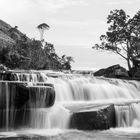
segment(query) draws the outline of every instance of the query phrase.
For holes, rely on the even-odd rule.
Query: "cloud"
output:
[[[116,0],[106,0],[105,4],[108,5],[119,5],[124,4],[128,5],[137,3],[138,2],[140,1],[138,0],[120,0],[122,1]]]
[[[56,12],[61,9],[66,8],[70,6],[87,6],[87,3],[83,0],[41,0],[43,1],[39,0],[38,0],[39,4],[43,7],[41,8],[48,9],[48,11],[52,12]]]
[[[48,22],[50,19],[55,18],[52,16],[55,16],[57,18],[55,15],[62,11],[64,9],[75,6],[85,6],[88,4],[83,0],[11,0],[0,0],[0,5],[2,5],[0,9],[0,18],[12,24],[15,24],[15,20],[17,22],[18,19],[18,24],[22,24],[23,23],[28,24],[44,22],[44,21]],[[60,22],[62,21],[54,22],[60,25],[61,24],[65,24],[65,22],[63,23]],[[74,23],[75,22],[71,23],[74,24]],[[22,23],[20,23],[21,21]]]
[[[0,12],[0,16],[3,15],[8,15],[10,17],[12,15],[17,15],[17,18],[20,14],[22,17],[25,13],[27,15],[23,18],[28,17],[28,15],[33,15],[35,12],[35,14],[42,13],[50,14],[51,13],[55,13],[59,11],[60,11],[60,9],[66,8],[72,6],[79,6],[83,5],[84,6],[88,4],[83,0],[0,0],[0,6],[1,4]]]
[[[86,6],[87,4],[85,0],[0,0],[0,6],[1,4],[0,13],[0,18],[5,21],[11,24],[17,24],[15,23],[21,24],[25,23],[26,24],[37,23],[38,20],[39,24],[41,22],[45,22],[42,20],[46,20],[48,21],[51,17],[52,19],[54,15],[59,13],[60,12],[64,9],[68,9],[69,7],[80,6]],[[20,23],[21,22],[23,23]]]
[[[64,20],[60,19],[62,20],[56,19],[58,20],[53,19],[49,21],[51,22],[50,23],[54,25],[62,26],[75,27],[80,27],[78,28],[82,27],[86,27],[98,25],[103,25],[106,23],[102,20],[98,19],[89,20],[91,19],[83,21],[82,19],[82,21],[78,20]]]

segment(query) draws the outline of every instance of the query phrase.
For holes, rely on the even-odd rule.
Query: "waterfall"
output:
[[[72,113],[67,106],[73,106],[73,110],[77,104],[78,108],[84,109],[87,105],[91,105],[96,102],[104,103],[108,102],[115,103],[122,101],[130,100],[135,99],[140,99],[140,83],[137,81],[121,80],[117,79],[97,78],[90,76],[75,75],[58,73],[56,74],[50,73],[43,71],[45,72],[31,73],[16,73],[18,81],[26,81],[27,87],[38,87],[35,91],[35,102],[31,100],[34,97],[30,97],[27,105],[22,108],[22,112],[19,111],[17,107],[15,110],[14,106],[9,107],[9,102],[13,102],[15,89],[12,89],[12,95],[9,95],[9,88],[6,82],[4,83],[0,82],[0,91],[1,103],[5,97],[6,106],[6,110],[5,115],[6,119],[5,122],[5,128],[12,127],[14,122],[22,124],[21,127],[28,128],[53,129],[51,128],[68,129],[69,127],[69,123]],[[121,106],[115,105],[115,109],[117,121],[117,127],[140,127],[140,114],[139,112],[140,108],[140,104],[133,103],[125,106]],[[44,96],[41,91],[46,90],[44,84],[53,84],[55,90],[56,96],[55,103],[52,107],[46,108],[45,103],[46,93]],[[5,95],[3,94],[5,89]],[[44,87],[43,90],[42,86]]]
[[[56,92],[56,101],[59,102],[73,102],[77,103],[82,101],[83,103],[92,102],[97,102],[95,101],[103,102],[113,100],[112,104],[113,103],[120,101],[124,101],[132,99],[140,99],[140,83],[136,81],[132,81],[113,79],[108,79],[98,78],[79,76],[75,76],[71,77],[67,77],[57,78],[56,79],[52,78],[48,79],[54,84]],[[120,127],[132,127],[130,126],[136,127],[140,127],[140,114],[139,112],[140,108],[140,104],[129,104],[131,105],[121,106],[115,106],[117,122],[117,126]]]

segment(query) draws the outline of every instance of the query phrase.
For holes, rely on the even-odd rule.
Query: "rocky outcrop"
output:
[[[33,86],[29,86],[28,83],[29,81],[28,80],[32,81],[32,74],[30,75],[28,71],[27,73],[21,72],[21,73],[19,77],[17,77],[17,73],[12,71],[0,71],[0,80],[2,80],[2,82],[0,82],[1,97],[0,100],[1,100],[0,104],[0,108],[5,108],[6,104],[6,92],[8,92],[9,99],[12,101],[10,101],[11,105],[9,106],[13,106],[15,108],[21,108],[21,107],[26,105],[26,108],[28,105],[28,108],[35,107],[39,108],[42,107],[49,107],[53,105],[55,100],[55,92],[53,84],[47,83],[41,83],[43,82],[42,75],[41,77],[40,73],[36,73],[36,78],[40,81]],[[18,83],[19,78],[21,81],[21,83]],[[26,82],[27,80],[28,82]]]
[[[8,70],[1,70],[0,73],[0,80],[7,81],[28,81],[28,82],[33,80],[33,76],[32,75],[33,73],[30,71],[22,70],[24,71],[17,71],[19,70],[15,71],[17,70],[12,71]],[[39,72],[34,72],[34,74],[38,80],[38,82],[43,82],[43,78]]]
[[[10,109],[23,109],[47,107],[51,107],[54,104],[55,100],[55,94],[54,87],[49,85],[50,86],[41,86],[33,87],[35,86],[29,87],[25,84],[13,83],[6,83],[2,82],[1,84],[0,82],[0,109],[6,109],[8,107]]]
[[[92,110],[88,111],[74,112],[72,116],[70,124],[70,128],[75,128],[81,130],[103,130],[108,129],[112,127],[115,127],[116,125],[115,110],[114,105],[109,105],[111,106],[103,106],[99,108],[95,108]]]
[[[0,21],[0,48],[2,47],[6,47],[10,46],[10,47],[16,44],[16,41],[19,40],[25,41],[25,37],[29,42],[29,38],[24,34],[20,32],[17,28],[17,26],[13,27],[12,27],[8,24],[5,22],[1,20]]]
[[[12,27],[8,24],[1,20],[0,21],[0,48],[3,47],[11,46],[11,45],[15,44],[15,41],[9,36],[9,32],[8,32]]]
[[[17,77],[16,74],[15,74],[11,72],[6,70],[5,72],[5,70],[3,71],[4,70],[0,71],[0,80],[7,81],[17,81]]]
[[[112,78],[119,78],[128,77],[128,73],[126,69],[122,67],[118,64],[116,65],[114,65],[110,67],[103,69],[101,69],[95,72],[94,75],[95,76],[102,76]]]

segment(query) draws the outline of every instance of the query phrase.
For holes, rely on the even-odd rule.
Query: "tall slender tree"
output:
[[[43,36],[44,38],[44,34],[45,30],[47,30],[51,27],[45,23],[41,23],[43,24],[39,24],[37,27],[38,31],[39,29],[40,35],[40,39],[42,43],[44,40]]]

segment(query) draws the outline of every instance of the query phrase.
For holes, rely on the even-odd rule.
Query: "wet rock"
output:
[[[138,69],[134,75],[134,77],[140,78],[140,69]]]
[[[30,98],[29,105],[30,106],[32,107],[30,108],[37,108],[35,107],[40,108],[45,107],[49,107],[53,106],[53,105],[55,101],[55,92],[54,88],[52,84],[48,84],[48,86],[46,83],[46,86],[33,86],[29,87]]]
[[[101,69],[97,71],[94,73],[94,76],[104,76],[106,71],[106,69]]]
[[[10,109],[16,109],[33,108],[31,107],[36,108],[49,107],[53,105],[55,101],[55,93],[53,85],[45,86],[33,86],[31,87],[27,86],[27,84],[12,83],[1,82],[0,85],[0,109],[4,109],[8,107]]]
[[[23,85],[17,85],[16,88],[16,94],[14,100],[14,104],[16,108],[40,108],[49,107],[53,106],[53,105],[55,101],[55,93],[53,85],[47,84],[49,85],[43,86],[29,86],[25,85],[21,84]]]
[[[105,69],[101,69],[95,72],[94,75],[95,76],[102,76],[112,78],[119,78],[128,77],[128,73],[126,69],[122,67],[118,64],[116,65],[114,65]]]
[[[12,109],[20,109],[24,107],[27,103],[29,100],[29,91],[26,87],[26,86],[22,84],[12,83],[3,82],[1,83],[0,84],[0,109],[7,109],[5,108]]]
[[[109,105],[111,106],[103,106],[97,109],[92,110],[88,111],[78,112],[73,113],[70,124],[70,128],[75,128],[81,130],[102,130],[109,129],[111,127],[115,127],[116,125],[115,110],[114,105]]]
[[[54,85],[49,84],[46,86],[29,87],[25,84],[13,83],[9,83],[4,82],[0,83],[0,128],[2,128],[6,129],[6,127],[11,128],[17,128],[27,126],[29,125],[30,116],[31,112],[32,109],[41,108],[50,107],[54,104],[55,100],[55,92],[53,86]]]
[[[0,80],[11,81],[16,81],[17,79],[17,78],[16,74],[13,73],[9,71],[0,71]]]
[[[10,98],[13,98],[12,102],[14,102],[10,104],[13,104],[16,109],[27,108],[29,99],[30,94],[29,96],[29,90],[26,86],[25,84],[19,84],[13,83],[12,82],[10,91],[12,91],[11,94],[12,97]]]
[[[26,125],[26,128],[29,124],[30,112],[30,110],[24,109],[11,109],[8,111],[5,109],[0,109],[0,129],[4,129],[2,130],[6,131],[8,130],[9,131],[16,128],[16,129],[18,128],[25,127]]]
[[[8,70],[8,68],[2,64],[0,64],[0,71],[4,71]]]
[[[137,68],[133,67],[129,72],[130,77],[135,78],[136,78],[140,79],[140,68]]]
[[[13,121],[10,117],[11,120],[8,122],[10,122],[9,126],[10,125],[9,127],[14,128],[18,129],[17,128],[29,127],[30,121],[29,123],[30,119],[30,115],[31,111],[28,109],[18,109],[16,110],[15,111],[13,115],[12,113],[10,114],[14,116],[14,117]]]

